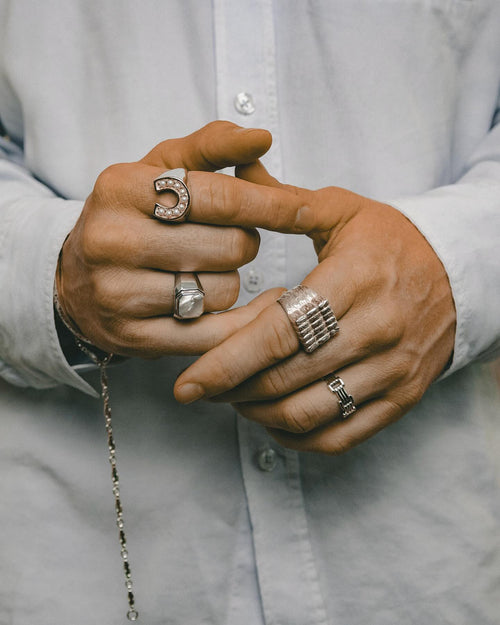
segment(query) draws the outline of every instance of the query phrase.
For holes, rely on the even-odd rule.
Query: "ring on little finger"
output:
[[[166,206],[158,202],[155,205],[153,213],[154,217],[161,221],[168,222],[181,222],[185,221],[189,213],[191,200],[189,191],[186,182],[186,170],[182,168],[169,170],[154,179],[154,188],[157,193],[172,192],[176,197],[176,204],[172,206]]]
[[[339,331],[338,322],[327,299],[320,296],[312,289],[303,285],[299,285],[282,294],[276,301],[281,305],[291,322],[305,352],[310,353],[335,336]]]
[[[324,376],[323,378],[331,392],[337,396],[338,401],[341,411],[342,418],[345,419],[351,415],[357,410],[352,396],[346,392],[343,380],[334,373]]]
[[[194,319],[200,317],[204,311],[204,300],[205,294],[199,279],[196,273],[180,272],[175,274],[174,301],[174,317],[179,320]]]

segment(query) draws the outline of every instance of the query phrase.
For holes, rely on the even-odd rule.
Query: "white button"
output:
[[[276,451],[270,448],[266,448],[258,453],[257,458],[257,463],[259,467],[262,471],[271,472],[275,469],[277,462],[277,456]]]
[[[250,115],[254,113],[256,108],[254,102],[252,95],[246,92],[241,92],[235,96],[234,100],[234,104],[235,108],[240,114],[245,115]]]
[[[250,293],[254,293],[260,291],[262,288],[264,280],[263,274],[259,271],[254,269],[250,269],[244,274],[243,279],[243,285],[246,291]]]

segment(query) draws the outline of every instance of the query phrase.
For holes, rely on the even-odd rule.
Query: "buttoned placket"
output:
[[[219,118],[231,121],[245,127],[260,127],[269,130],[273,136],[272,147],[262,160],[271,173],[280,180],[282,176],[282,161],[280,147],[275,58],[272,2],[267,0],[249,3],[235,3],[228,0],[216,0],[214,4],[217,90],[217,109]],[[257,259],[240,269],[242,287],[237,305],[244,304],[270,286],[285,285],[286,277],[286,236],[278,233],[260,230],[261,244]]]
[[[301,485],[298,454],[274,443],[261,426],[238,417],[238,433],[242,473],[246,494],[253,547],[255,562],[265,625],[325,625],[327,620],[309,537]],[[273,145],[262,161],[273,175],[282,178],[282,160],[280,151],[273,13],[272,0],[261,0],[250,3],[235,3],[228,0],[214,0],[218,116],[246,127],[264,127],[273,133]],[[286,252],[284,235],[263,230],[261,234],[261,247],[257,259],[241,270],[243,290],[238,303],[244,303],[258,292],[273,285],[284,285],[286,281]]]

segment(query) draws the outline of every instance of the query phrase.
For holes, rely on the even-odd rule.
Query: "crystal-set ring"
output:
[[[204,311],[204,300],[205,294],[198,277],[196,273],[179,272],[175,274],[174,301],[174,317],[179,320],[194,319],[200,317]]]
[[[345,419],[354,413],[357,409],[352,396],[346,392],[343,380],[334,373],[324,377],[323,379],[327,384],[330,391],[337,396],[342,418]]]
[[[282,294],[277,301],[283,308],[290,320],[296,332],[303,349],[308,353],[312,352],[333,337],[339,332],[338,322],[327,299],[320,296],[312,289],[303,285],[299,285]]]
[[[185,221],[188,215],[191,201],[189,191],[186,182],[186,170],[182,168],[179,168],[166,171],[154,179],[154,188],[157,193],[172,192],[176,197],[177,200],[174,206],[166,206],[158,202],[155,205],[153,214],[155,218],[165,222],[180,222]]]

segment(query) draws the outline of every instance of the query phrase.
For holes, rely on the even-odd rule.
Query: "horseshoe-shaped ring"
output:
[[[189,191],[185,182],[186,178],[186,170],[182,168],[175,169],[166,171],[154,179],[154,187],[156,192],[160,193],[169,191],[174,193],[177,197],[177,203],[173,206],[165,206],[157,202],[155,205],[153,216],[161,221],[168,222],[180,222],[185,221],[188,215],[190,207],[190,196]]]

